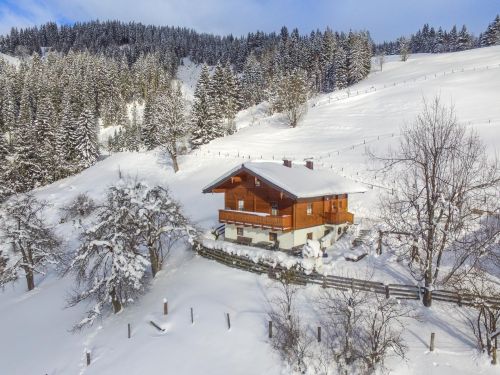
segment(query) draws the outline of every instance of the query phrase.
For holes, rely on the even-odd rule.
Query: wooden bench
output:
[[[252,238],[241,236],[237,236],[236,243],[244,245],[251,245],[252,241]]]

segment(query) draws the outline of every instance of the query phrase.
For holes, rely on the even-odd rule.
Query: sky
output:
[[[307,33],[318,28],[323,29],[328,26],[336,31],[369,30],[373,39],[377,42],[393,40],[402,35],[409,35],[417,31],[425,22],[433,26],[448,29],[455,24],[460,27],[463,23],[476,35],[485,30],[488,25],[500,11],[500,0],[197,0],[0,0],[0,35],[10,31],[11,27],[24,27],[41,24],[51,20],[60,23],[70,23],[97,19],[104,20],[138,21],[146,24],[184,26],[192,28],[198,31],[222,34],[244,35],[253,31],[260,30],[268,32],[277,31],[284,25],[291,29],[297,27],[301,33]]]

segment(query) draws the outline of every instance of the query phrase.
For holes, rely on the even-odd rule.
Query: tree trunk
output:
[[[27,283],[28,292],[34,289],[35,288],[34,275],[32,270],[30,269],[26,269],[25,271]]]
[[[158,256],[155,250],[152,246],[149,246],[149,254],[151,266],[151,270],[153,278],[155,277],[159,270],[159,261]]]
[[[424,306],[429,307],[431,307],[432,303],[432,292],[430,288],[431,285],[430,280],[429,281],[426,275],[425,286],[425,288],[423,298],[423,302]]]
[[[179,167],[177,159],[177,155],[172,155],[172,162],[174,171],[176,174],[179,170]]]
[[[122,306],[121,302],[117,299],[115,289],[113,288],[110,294],[112,302],[113,308],[113,310],[115,314],[121,311],[122,307]]]

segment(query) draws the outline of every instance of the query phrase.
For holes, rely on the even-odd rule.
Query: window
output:
[[[312,203],[307,203],[307,215],[312,215],[313,210],[313,206]]]
[[[278,204],[276,202],[272,202],[271,205],[271,215],[276,216],[278,215]]]
[[[339,227],[337,232],[339,236],[342,232],[342,231],[341,227]]]
[[[237,227],[237,236],[242,236],[244,235],[243,228],[239,227]]]
[[[324,232],[324,236],[328,235],[331,231],[332,230],[327,229],[329,230],[325,230]]]
[[[240,200],[242,199],[238,200],[238,210],[243,211],[244,209],[244,200]]]
[[[256,187],[260,187],[261,185],[261,183],[259,179],[255,178],[255,185]]]
[[[269,241],[272,242],[277,242],[277,233],[271,232],[269,232]]]
[[[314,233],[310,232],[308,233],[307,234],[307,240],[312,240],[313,238],[313,234]]]

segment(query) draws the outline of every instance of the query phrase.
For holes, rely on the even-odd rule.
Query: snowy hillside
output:
[[[20,64],[20,60],[18,58],[14,57],[1,53],[0,54],[0,59],[1,59],[12,65],[17,66]]]
[[[346,90],[318,96],[310,101],[307,115],[297,128],[291,130],[280,115],[267,116],[264,104],[240,113],[237,118],[238,133],[214,141],[180,160],[180,172],[174,175],[169,160],[155,152],[113,154],[82,173],[37,190],[36,195],[51,202],[48,220],[64,238],[68,249],[76,246],[77,232],[70,223],[59,224],[58,210],[81,192],[88,192],[94,199],[101,199],[106,188],[118,179],[118,172],[167,186],[199,228],[208,230],[217,223],[217,210],[223,206],[222,195],[202,195],[202,187],[243,160],[280,160],[286,156],[298,161],[312,156],[316,168],[328,169],[366,184],[369,192],[352,197],[351,210],[358,219],[374,217],[378,193],[391,186],[391,181],[381,181],[369,168],[364,151],[367,145],[381,151],[398,139],[399,127],[412,120],[422,107],[422,100],[440,94],[442,101],[454,103],[459,119],[477,130],[491,153],[497,152],[500,142],[500,46],[447,54],[410,56],[408,62],[388,61],[381,71],[376,70],[366,79]],[[82,315],[86,306],[65,309],[65,299],[72,286],[70,279],[50,274],[40,280],[35,291],[26,294],[23,280],[0,293],[0,354],[0,374],[171,374],[284,374],[280,359],[267,343],[266,314],[268,293],[272,293],[272,282],[265,277],[235,270],[193,255],[190,251],[176,249],[146,295],[117,316],[110,316],[99,325],[75,334],[67,332]],[[409,347],[408,361],[391,360],[386,364],[395,374],[494,374],[498,370],[489,365],[487,358],[478,355],[471,335],[463,320],[464,312],[446,304],[437,304],[426,311],[415,301],[415,308],[425,314],[425,323],[411,322],[404,335]],[[186,98],[192,96],[199,68],[186,60],[179,73]],[[386,270],[380,260],[371,254],[357,271],[362,272],[371,265],[376,265],[381,276],[385,271],[387,278],[410,282],[397,266]],[[318,288],[307,287],[302,297],[306,303],[318,292]],[[436,332],[436,352],[427,351],[430,332]],[[170,313],[166,317],[162,315],[163,298],[168,298]],[[150,319],[157,322],[167,330],[162,334],[149,324]],[[231,313],[232,327],[227,329],[224,313]],[[86,367],[85,351],[91,351],[92,365]],[[127,323],[132,324],[132,339],[127,339]],[[313,317],[308,317],[312,328],[318,324]],[[190,307],[194,309],[194,325],[190,319]],[[339,261],[339,273],[346,264]],[[347,265],[355,270],[358,263]]]

